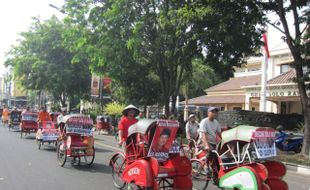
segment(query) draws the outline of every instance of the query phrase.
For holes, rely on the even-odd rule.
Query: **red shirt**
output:
[[[39,111],[38,119],[40,122],[45,121],[52,121],[52,120],[48,112],[42,112],[44,111],[40,112]]]
[[[122,135],[124,135],[121,138],[122,142],[123,142],[127,139],[128,133],[128,131],[129,127],[137,122],[138,122],[138,120],[134,118],[133,119],[129,119],[128,117],[123,116],[120,121],[118,125],[118,129],[123,131]]]

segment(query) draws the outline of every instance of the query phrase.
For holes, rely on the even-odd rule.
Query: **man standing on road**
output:
[[[123,115],[123,116],[120,121],[118,125],[119,135],[119,144],[120,146],[123,145],[124,141],[125,143],[128,135],[128,131],[129,127],[138,121],[135,117],[140,113],[139,109],[132,105],[128,105],[130,106],[125,107],[122,113]]]
[[[218,108],[214,107],[210,107],[208,110],[208,117],[202,120],[200,123],[199,129],[202,141],[204,144],[205,150],[210,151],[215,150],[217,142],[216,141],[217,135],[220,136],[221,132],[221,128],[219,123],[216,119],[217,116],[219,111]]]
[[[10,111],[9,110],[5,105],[3,110],[2,117],[2,121],[5,128],[8,124]]]
[[[38,122],[47,121],[52,121],[52,120],[49,113],[47,111],[45,107],[42,107],[41,110],[43,110],[39,112],[38,118]]]

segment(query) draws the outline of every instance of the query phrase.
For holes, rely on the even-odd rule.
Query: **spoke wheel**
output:
[[[41,140],[37,139],[36,138],[37,148],[40,149],[41,148],[42,142]]]
[[[118,154],[118,155],[112,158],[111,163],[112,174],[113,182],[114,186],[120,189],[125,188],[123,187],[127,184],[122,180],[122,175],[125,168],[125,158],[120,154]]]
[[[89,166],[93,164],[95,157],[95,149],[96,148],[92,147],[93,151],[93,155],[89,156],[84,156],[84,161],[85,161],[88,166],[89,164]]]
[[[159,187],[159,189],[168,190],[172,190],[174,185],[173,182],[173,180],[171,179],[162,178],[158,183]]]
[[[81,161],[81,158],[77,156],[78,157],[72,157],[71,161],[71,165],[80,165]]]
[[[298,145],[298,148],[295,149],[294,152],[296,153],[300,153],[302,149],[302,144]]]
[[[65,165],[67,158],[66,149],[63,145],[63,142],[60,142],[57,147],[57,156],[58,164],[63,167]]]
[[[144,189],[134,183],[133,181],[132,183],[128,184],[128,190],[142,190]]]
[[[189,159],[193,158],[192,157],[192,156],[189,146],[185,144],[184,143],[181,147],[182,150],[185,156]]]
[[[192,180],[193,186],[192,190],[205,190],[207,188],[209,181],[209,179],[207,177],[206,171],[205,171],[203,166],[202,163],[196,160],[191,160],[192,168]]]

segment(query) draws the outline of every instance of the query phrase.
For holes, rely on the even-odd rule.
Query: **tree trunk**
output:
[[[286,16],[286,11],[284,7],[284,2],[282,0],[277,2],[277,6],[276,11],[281,21],[283,28],[283,32],[286,38],[286,42],[294,59],[294,63],[298,88],[301,101],[304,118],[305,125],[304,126],[304,138],[302,150],[301,154],[306,155],[304,156],[309,156],[310,140],[310,100],[308,96],[306,91],[307,87],[305,83],[303,70],[303,66],[306,66],[305,57],[303,60],[301,49],[299,48],[301,45],[300,40],[296,40],[301,37],[300,29],[297,12],[297,7],[293,0],[291,2],[292,10],[294,14],[295,27],[295,41],[293,38],[290,33],[290,32]]]
[[[301,154],[306,155],[304,156],[309,156],[310,154],[309,155],[310,147],[310,106],[308,105],[307,105],[305,110],[304,111],[304,123],[305,121],[304,130],[304,137],[302,149]]]
[[[172,101],[171,114],[175,115],[176,117],[176,95],[172,95]]]
[[[168,118],[169,116],[169,110],[170,112],[169,107],[169,103],[170,99],[169,96],[168,97],[164,97],[164,101],[165,111],[165,117]]]

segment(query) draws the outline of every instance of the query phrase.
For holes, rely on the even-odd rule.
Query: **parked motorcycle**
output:
[[[304,136],[301,134],[295,134],[287,132],[284,132],[281,128],[277,130],[279,131],[276,135],[276,147],[282,151],[294,151],[295,153],[299,153],[301,152],[303,140]]]

